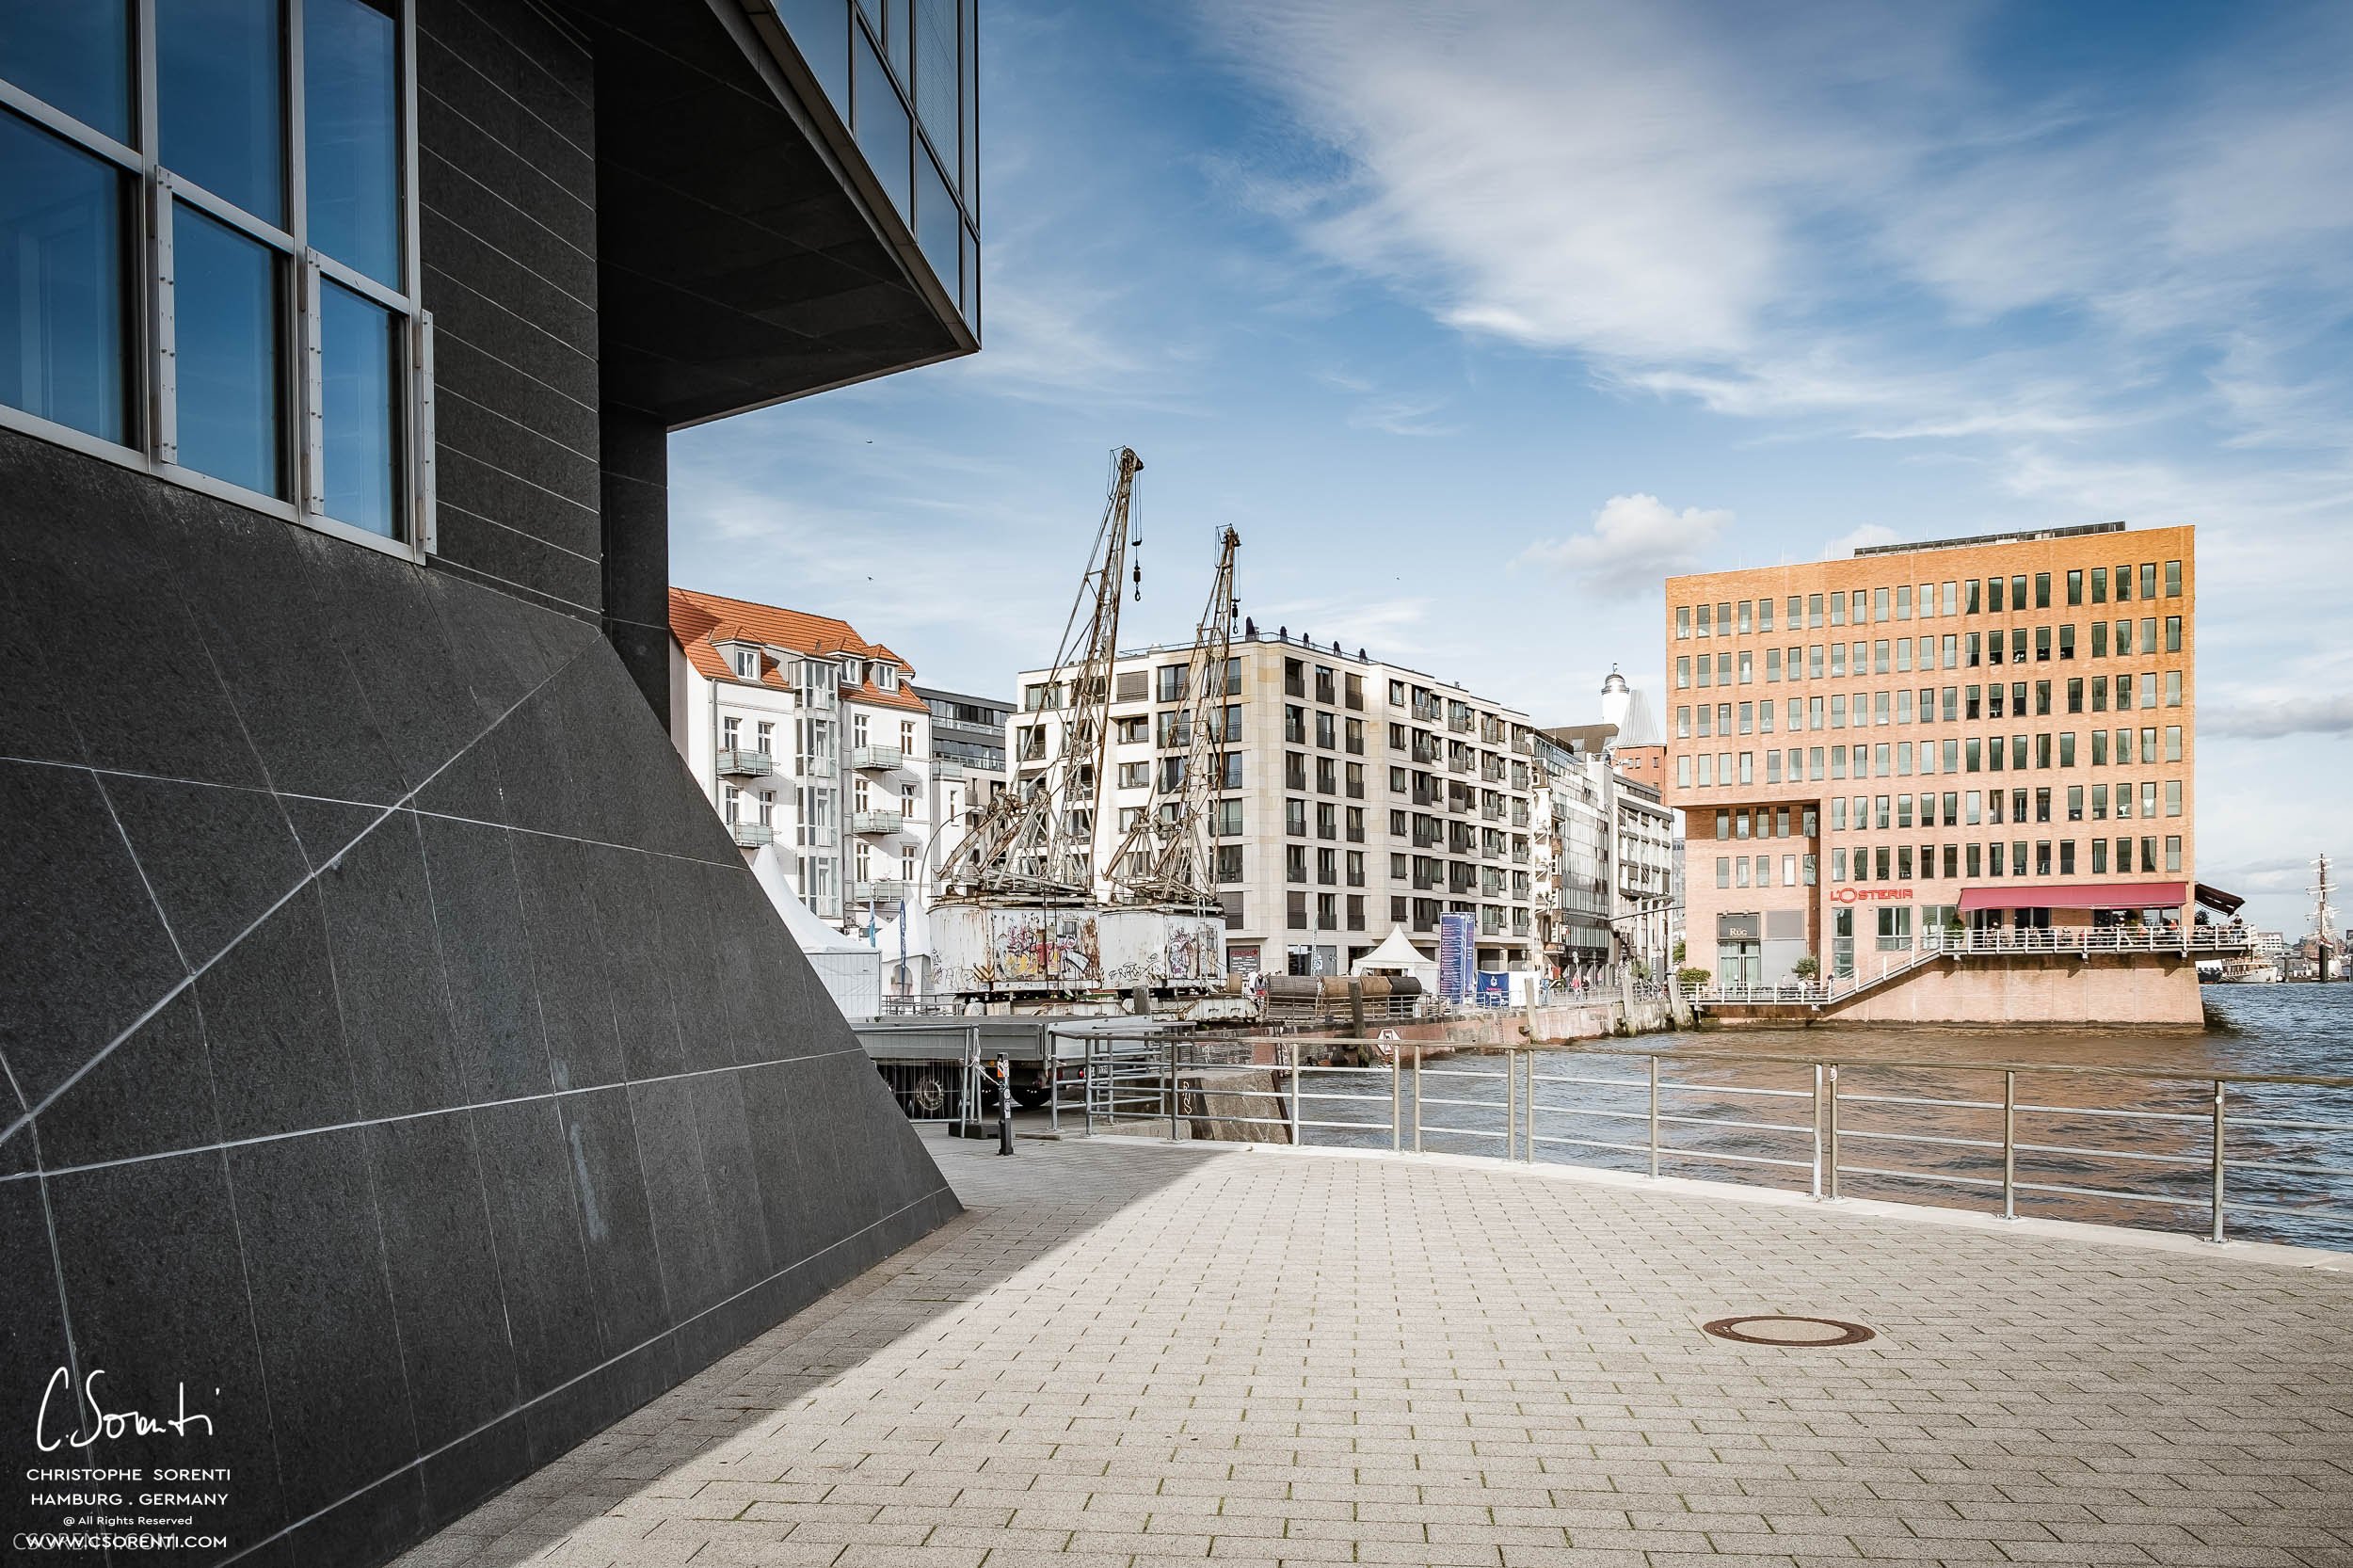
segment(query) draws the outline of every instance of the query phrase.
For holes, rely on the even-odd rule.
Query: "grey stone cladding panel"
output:
[[[202,1409],[218,1432],[203,1460],[236,1469],[224,1562],[371,1564],[391,1556],[955,1213],[956,1204],[598,628],[463,578],[293,528],[43,443],[0,432],[0,576],[11,613],[0,648],[0,890],[10,936],[0,955],[0,1397],[24,1409],[51,1376],[99,1377],[108,1409]],[[188,1463],[187,1451],[128,1436],[107,1446],[109,1463]],[[23,1486],[0,1495],[0,1534],[32,1525]]]

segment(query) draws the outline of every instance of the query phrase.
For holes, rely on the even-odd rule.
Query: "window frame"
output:
[[[109,167],[129,187],[124,213],[125,374],[130,428],[120,443],[2,403],[0,426],[326,535],[419,563],[437,552],[431,313],[422,306],[416,23],[413,0],[361,0],[392,15],[396,51],[402,289],[394,289],[308,246],[307,114],[303,44],[306,0],[285,0],[280,23],[287,228],[269,223],[165,167],[160,154],[157,25],[152,4],[133,5],[133,144],[122,142],[0,77],[0,107]],[[280,286],[279,327],[285,351],[278,375],[290,498],[275,497],[179,463],[173,227],[181,202],[270,251]],[[395,537],[328,516],[324,509],[325,434],[321,290],[336,284],[388,313],[396,329]]]

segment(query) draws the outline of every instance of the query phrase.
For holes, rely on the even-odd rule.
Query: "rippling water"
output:
[[[2205,1233],[2212,1225],[2214,1074],[2353,1078],[2353,984],[2207,986],[2207,1031],[1762,1030],[1651,1036],[1643,1045],[1669,1053],[1660,1070],[1660,1173],[1811,1190],[1823,1127],[1815,1063],[1839,1062],[1839,1190],[1846,1195],[2001,1209],[2004,1064],[2016,1064],[2016,1206],[2021,1214]],[[2353,1088],[2236,1083],[2227,1091],[2225,1221],[2230,1237],[2353,1249]],[[1649,1096],[1644,1058],[1588,1051],[1537,1052],[1534,1123],[1538,1159],[1639,1171],[1648,1168]],[[1505,1091],[1497,1055],[1432,1061],[1423,1074],[1423,1147],[1433,1151],[1500,1155]],[[1390,1111],[1386,1072],[1313,1073],[1307,1118],[1361,1126],[1311,1128],[1306,1143],[1387,1145]],[[2100,1074],[2100,1067],[2174,1076],[2154,1079]],[[1697,1059],[1737,1052],[1740,1064]]]

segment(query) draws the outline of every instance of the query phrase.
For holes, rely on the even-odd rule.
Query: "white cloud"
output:
[[[2343,737],[2353,734],[2353,692],[2326,691],[2304,696],[2246,696],[2219,701],[2209,696],[2201,705],[2200,727],[2203,734],[2255,739],[2277,739],[2290,735],[2312,734]]]
[[[1687,507],[1678,512],[1649,493],[1611,496],[1595,514],[1588,533],[1533,542],[1517,556],[1516,563],[1557,568],[1593,588],[1606,592],[1655,590],[1663,577],[1703,568],[1710,548],[1735,519],[1731,510]]]
[[[1902,537],[1893,529],[1878,523],[1865,523],[1829,542],[1823,549],[1824,559],[1835,559],[1849,556],[1859,548],[1897,543]]]
[[[1666,0],[1633,8],[1593,0],[1292,0],[1280,6],[1206,0],[1211,32],[1236,63],[1290,112],[1319,151],[1256,186],[1321,261],[1369,276],[1465,332],[1582,354],[1605,382],[1697,400],[1738,417],[1810,417],[1846,432],[1910,441],[2088,435],[2185,410],[2254,441],[2353,441],[2341,355],[2316,370],[2280,353],[2353,314],[2353,13],[2315,7],[2257,14],[2141,99],[2093,71],[2037,88],[1992,73],[1991,8],[1792,6],[1769,13]],[[2207,386],[2185,384],[2226,347],[2231,360]]]

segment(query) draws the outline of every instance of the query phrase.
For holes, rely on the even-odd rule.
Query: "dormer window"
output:
[[[873,665],[876,684],[883,690],[888,692],[895,692],[898,682],[898,674],[895,665],[886,663],[878,663]]]
[[[756,648],[738,647],[733,650],[732,662],[736,677],[745,680],[757,680],[760,672],[760,654]]]

